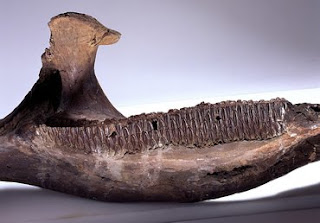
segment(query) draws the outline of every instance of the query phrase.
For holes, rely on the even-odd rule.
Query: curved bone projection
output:
[[[320,106],[309,104],[294,105],[283,99],[276,99],[269,101],[229,101],[216,104],[208,104],[202,103],[194,107],[171,110],[166,113],[143,114],[126,118],[112,106],[100,87],[94,73],[94,63],[98,45],[113,44],[119,40],[120,33],[107,28],[90,16],[76,13],[65,13],[52,18],[49,24],[51,31],[50,48],[46,50],[42,57],[43,64],[38,81],[19,106],[10,114],[0,121],[0,180],[20,182],[84,197],[109,201],[168,201],[191,202],[220,197],[252,188],[283,175],[296,168],[320,158]]]

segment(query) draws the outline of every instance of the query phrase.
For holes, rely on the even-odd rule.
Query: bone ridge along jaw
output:
[[[114,118],[116,119],[124,117],[110,102],[105,95],[98,82],[94,72],[94,64],[97,51],[99,45],[108,45],[116,43],[121,37],[120,33],[105,27],[95,19],[87,15],[71,12],[69,12],[53,17],[49,23],[51,33],[50,42],[50,48],[45,50],[45,52],[42,56],[43,67],[39,76],[46,76],[49,70],[55,70],[60,73],[62,89],[60,103],[56,113],[56,117],[74,120],[97,120],[101,121]]]

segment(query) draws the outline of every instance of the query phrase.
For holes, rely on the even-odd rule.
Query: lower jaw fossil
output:
[[[216,104],[200,104],[194,107],[172,110],[166,113],[143,114],[126,118],[116,110],[105,96],[96,79],[93,70],[94,59],[98,45],[107,45],[116,42],[121,37],[118,32],[108,29],[91,17],[76,13],[65,13],[53,18],[49,24],[52,34],[49,48],[42,57],[43,65],[39,80],[20,105],[9,115],[0,122],[0,180],[20,182],[84,197],[109,201],[169,201],[190,202],[219,197],[246,190],[257,186],[283,175],[296,168],[320,159],[320,106],[309,104],[294,105],[283,99],[276,99],[269,101],[229,101]]]

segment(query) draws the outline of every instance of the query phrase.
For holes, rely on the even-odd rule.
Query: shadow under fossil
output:
[[[147,203],[143,202],[135,203],[120,203],[95,201],[38,188],[6,189],[0,190],[0,214],[5,222],[89,222],[99,222],[103,221],[122,222],[187,222],[191,220],[197,222],[218,220],[225,219],[234,219],[251,216],[260,221],[264,215],[275,215],[280,218],[286,216],[288,212],[298,212],[302,210],[310,210],[316,213],[320,211],[320,183],[305,187],[294,189],[282,192],[272,196],[256,199],[237,201],[217,201],[213,200],[189,204],[185,203]],[[296,222],[294,218],[292,222]]]

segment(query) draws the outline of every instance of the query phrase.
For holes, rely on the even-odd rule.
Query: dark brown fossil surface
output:
[[[202,103],[194,107],[171,110],[166,113],[143,114],[126,118],[115,109],[104,94],[94,74],[94,62],[98,46],[113,44],[119,40],[121,34],[105,27],[92,17],[76,13],[65,13],[52,18],[49,25],[51,31],[50,46],[42,56],[43,64],[38,81],[17,108],[0,122],[0,180],[20,182],[84,197],[109,201],[169,201],[190,202],[219,197],[246,190],[257,186],[283,175],[296,168],[320,159],[320,106],[311,104],[293,105],[284,99],[276,99],[268,101],[230,101],[213,104]]]

